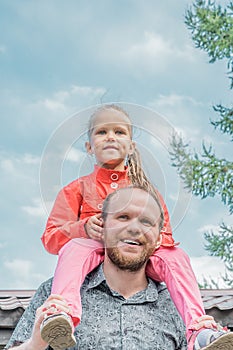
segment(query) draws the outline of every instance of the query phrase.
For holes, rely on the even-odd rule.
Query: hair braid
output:
[[[158,197],[158,195],[154,187],[149,180],[144,171],[142,167],[142,164],[141,157],[139,152],[136,147],[135,150],[130,156],[129,154],[127,162],[128,168],[128,175],[130,180],[133,186],[134,185],[139,186],[144,188],[150,192],[154,193],[155,196]]]

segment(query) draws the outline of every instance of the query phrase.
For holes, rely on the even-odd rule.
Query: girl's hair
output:
[[[152,193],[157,197],[159,197],[154,187],[149,180],[146,175],[142,167],[141,157],[139,152],[135,146],[135,151],[130,155],[128,155],[126,164],[128,167],[128,176],[132,185],[137,186],[144,188],[147,192]],[[88,136],[90,141],[93,130],[93,123],[96,116],[100,113],[107,110],[114,110],[122,113],[128,118],[129,122],[129,129],[132,140],[133,128],[132,123],[128,113],[121,107],[117,105],[113,104],[108,104],[100,107],[92,114],[89,120],[88,127]]]
[[[129,121],[128,128],[129,126],[130,135],[132,139],[132,132],[133,126],[132,128],[132,123],[128,114],[124,109],[117,105],[113,104],[108,104],[104,105],[100,106],[102,107],[97,108],[97,110],[90,116],[88,124],[88,134],[89,142],[93,131],[93,125],[95,117],[97,117],[101,112],[110,110],[114,110],[124,114],[128,119]]]

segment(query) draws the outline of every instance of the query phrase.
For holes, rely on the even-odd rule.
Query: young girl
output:
[[[128,114],[121,108],[115,105],[104,105],[95,112],[90,118],[88,132],[89,140],[86,144],[86,149],[88,153],[96,157],[96,164],[93,172],[74,181],[62,189],[57,196],[54,206],[48,219],[45,231],[42,237],[42,241],[46,249],[53,254],[59,254],[58,264],[54,276],[52,294],[61,294],[66,300],[70,308],[70,315],[60,313],[53,315],[49,315],[42,324],[41,333],[42,338],[54,348],[59,349],[74,346],[75,340],[73,333],[74,327],[78,325],[81,319],[81,305],[80,288],[87,274],[101,263],[104,258],[104,251],[102,243],[102,224],[101,215],[102,203],[106,196],[118,188],[125,187],[130,184],[141,185],[151,190],[155,191],[146,176],[141,166],[140,156],[132,139],[132,125]],[[216,325],[212,317],[205,315],[199,289],[187,255],[174,242],[170,225],[168,211],[161,195],[157,191],[164,213],[164,223],[161,246],[155,251],[148,264],[147,275],[155,280],[165,282],[173,300],[187,327],[187,338],[189,342],[189,349],[213,348],[209,344],[214,344],[227,336],[223,333],[215,330]],[[200,339],[205,341],[201,347],[198,340],[206,331],[194,332],[202,328],[212,328]],[[62,333],[63,345],[58,342]]]

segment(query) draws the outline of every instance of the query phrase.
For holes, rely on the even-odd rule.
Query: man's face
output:
[[[160,210],[154,198],[146,192],[140,189],[128,188],[119,191],[111,198],[108,209],[108,213],[104,225],[104,238],[106,250],[106,258],[109,258],[113,264],[124,270],[137,271],[145,264],[153,252],[160,244],[160,232],[159,228],[160,220]]]

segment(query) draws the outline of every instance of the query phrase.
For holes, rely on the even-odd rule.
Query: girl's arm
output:
[[[79,220],[80,209],[82,204],[82,198],[79,181],[77,179],[62,189],[58,194],[56,199],[52,210],[48,218],[45,230],[41,238],[42,242],[44,246],[48,252],[54,254],[58,254],[61,247],[71,239],[76,238],[88,238],[84,226],[88,219]]]

